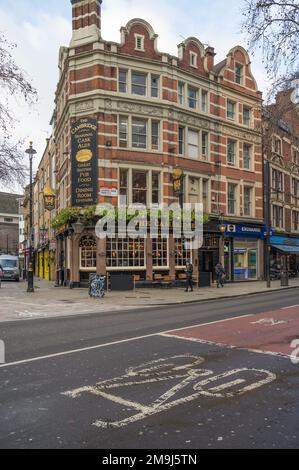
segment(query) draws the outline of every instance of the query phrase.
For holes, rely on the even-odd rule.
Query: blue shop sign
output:
[[[236,224],[227,224],[226,227],[225,235],[228,236],[242,238],[257,238],[264,239],[266,234],[266,227],[264,226],[252,226]]]
[[[271,245],[280,245],[291,246],[295,246],[299,247],[299,238],[293,238],[284,236],[280,236],[276,235],[278,236],[271,236],[271,237],[270,241]]]

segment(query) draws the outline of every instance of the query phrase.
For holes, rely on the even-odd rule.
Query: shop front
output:
[[[290,276],[296,276],[298,272],[299,264],[299,238],[292,237],[284,235],[273,235],[270,239],[271,248],[270,257],[270,267],[273,277],[276,274],[286,270]]]
[[[224,245],[224,267],[229,281],[252,281],[262,279],[263,275],[263,254],[264,226],[256,226],[233,224],[227,224],[226,227]]]

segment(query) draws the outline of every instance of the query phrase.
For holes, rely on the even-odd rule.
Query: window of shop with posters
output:
[[[237,281],[250,280],[254,280],[258,279],[258,263],[259,255],[258,240],[249,240],[245,239],[235,238],[234,241],[234,280]]]

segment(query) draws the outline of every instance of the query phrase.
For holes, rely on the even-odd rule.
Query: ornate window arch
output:
[[[79,254],[80,270],[96,271],[96,257],[97,249],[96,251],[97,246],[96,239],[92,236],[85,236],[81,238],[79,246]]]

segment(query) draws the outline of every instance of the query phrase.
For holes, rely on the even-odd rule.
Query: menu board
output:
[[[80,118],[71,125],[71,151],[72,173],[72,207],[82,207],[97,204],[98,163],[97,154],[97,120],[92,118]]]

